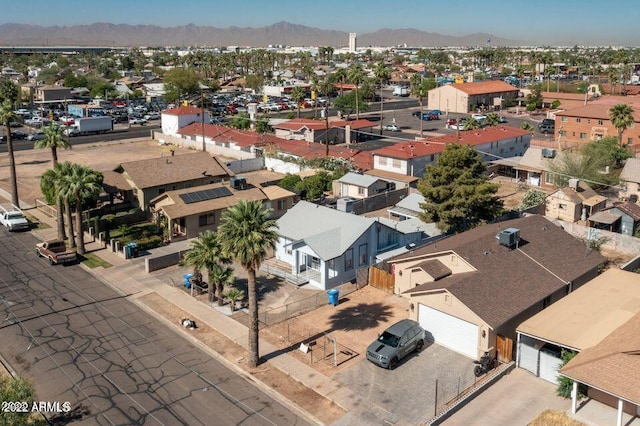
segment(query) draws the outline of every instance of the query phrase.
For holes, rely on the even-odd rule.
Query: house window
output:
[[[200,227],[204,227],[210,225],[214,225],[216,222],[215,217],[215,213],[213,212],[209,212],[209,213],[201,215],[199,215],[199,225]]]
[[[358,187],[358,195],[364,195],[365,193],[365,188],[361,187]]]
[[[603,124],[603,120],[598,120],[598,125],[602,126]]]
[[[632,137],[628,137],[627,140],[627,145],[632,145],[633,143],[633,139]]]
[[[551,296],[548,296],[543,299],[543,304],[542,308],[544,309],[550,305],[551,303]]]
[[[550,185],[554,184],[554,174],[552,173],[546,172],[545,175],[545,183]]]
[[[576,118],[576,123],[581,123],[581,118]]]
[[[567,208],[567,205],[565,204],[560,203],[559,205],[559,209],[561,210],[565,210],[566,212]]]
[[[285,200],[278,200],[277,203],[277,209],[278,211],[283,210],[287,207],[286,206]]]
[[[564,116],[562,117],[561,118],[561,122],[567,122],[568,120],[568,118]]]
[[[366,243],[359,246],[359,266],[362,266],[367,264],[368,251],[368,247]]]
[[[559,134],[562,137],[566,137],[567,133],[565,132],[567,131],[561,130],[560,129]]]
[[[387,165],[387,158],[385,157],[378,157],[378,161],[380,165],[385,166]]]
[[[353,269],[353,249],[351,248],[345,252],[345,271],[348,271]]]
[[[587,134],[583,132],[581,132],[580,135],[580,139],[582,140],[586,140],[587,136]]]
[[[587,121],[587,124],[591,124],[591,120],[589,118]]]
[[[329,259],[331,260],[327,261],[327,264],[330,269],[335,269],[335,259]]]
[[[393,159],[392,166],[394,168],[400,168],[401,166],[401,161],[398,159]]]

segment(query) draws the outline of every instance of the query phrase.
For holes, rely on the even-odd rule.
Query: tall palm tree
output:
[[[423,104],[424,98],[428,97],[428,91],[426,87],[423,83],[422,76],[418,74],[414,74],[412,77],[410,82],[411,86],[411,94],[416,97],[419,103],[420,107],[420,117],[419,115],[420,123],[420,137],[423,138]]]
[[[45,139],[38,140],[34,143],[34,147],[38,149],[48,148],[51,150],[52,162],[52,169],[54,169],[58,163],[57,149],[60,148],[66,149],[71,147],[70,143],[64,136],[63,127],[53,123],[44,129]],[[58,193],[56,197],[57,229],[58,238],[61,240],[65,240],[64,213],[62,207],[62,200]]]
[[[207,269],[209,282],[209,292],[212,298],[214,291],[220,305],[222,304],[221,292],[211,287],[217,282],[212,275],[219,277],[219,271],[214,271],[219,267],[224,269],[224,265],[232,263],[230,257],[223,255],[221,245],[218,236],[215,232],[209,230],[199,234],[197,239],[192,240],[190,250],[186,252],[182,261],[182,265],[193,267],[196,272]]]
[[[71,205],[69,197],[62,192],[62,185],[65,179],[71,172],[73,164],[69,162],[64,162],[62,163],[57,163],[53,169],[46,170],[43,174],[40,181],[40,186],[43,193],[45,193],[47,188],[54,188],[56,193],[61,199],[61,200],[65,207],[60,210],[65,212],[66,216],[66,221],[68,228],[67,235],[70,247],[75,248],[74,230],[71,209]]]
[[[249,330],[249,367],[254,368],[258,365],[259,357],[259,332],[256,272],[267,255],[267,250],[274,247],[278,237],[276,220],[270,219],[272,209],[267,208],[259,201],[240,200],[237,204],[223,212],[222,223],[218,230],[220,236],[223,252],[231,256],[245,269],[248,279],[248,294],[250,325]]]
[[[11,201],[14,206],[19,207],[19,201],[17,181],[13,143],[11,136],[11,131],[10,122],[15,120],[15,115],[13,112],[13,102],[9,99],[5,99],[0,106],[0,121],[5,125],[5,129],[7,140],[7,144],[9,163],[11,186]]]
[[[614,106],[609,110],[609,115],[612,125],[617,129],[618,133],[618,137],[620,145],[624,145],[622,137],[625,130],[634,124],[634,111],[632,107],[626,104],[621,103]]]
[[[390,76],[390,72],[385,63],[381,61],[377,63],[374,69],[374,73],[375,79],[379,82],[380,86],[380,135],[384,134],[383,133],[383,122],[384,102],[383,91],[382,89],[385,83],[389,80]]]
[[[616,67],[609,67],[607,71],[607,75],[611,89],[611,94],[615,94],[615,87],[619,80],[620,70]]]
[[[334,75],[335,80],[340,82],[340,96],[343,96],[344,92],[344,85],[345,81],[347,78],[347,70],[344,68],[339,68],[339,69],[335,71],[333,75]]]
[[[356,119],[359,120],[359,87],[360,85],[366,77],[365,73],[360,64],[352,64],[347,71],[347,75],[349,80],[355,87],[355,99]]]
[[[84,234],[82,224],[82,210],[83,202],[99,195],[102,189],[102,178],[101,174],[87,167],[74,163],[71,167],[70,173],[64,176],[61,183],[61,193],[66,197],[75,199],[76,225],[77,252],[81,255],[85,254]]]
[[[299,120],[300,116],[300,106],[301,104],[304,100],[306,96],[306,93],[304,89],[300,86],[295,86],[292,90],[290,95],[291,97],[297,105],[297,117]]]

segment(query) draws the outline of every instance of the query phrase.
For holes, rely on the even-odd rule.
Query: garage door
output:
[[[538,374],[538,359],[539,349],[542,345],[539,341],[532,338],[521,334],[518,348],[519,354],[519,362],[518,367],[525,369],[537,376]]]
[[[419,308],[418,317],[420,325],[430,334],[435,342],[477,360],[478,332],[478,326],[419,303],[418,308]]]

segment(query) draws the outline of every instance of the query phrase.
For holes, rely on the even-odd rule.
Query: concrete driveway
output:
[[[364,359],[355,365],[334,375],[334,379],[368,401],[372,405],[380,407],[380,410],[371,410],[367,413],[358,413],[360,420],[365,420],[380,424],[384,422],[410,424],[419,424],[433,417],[436,404],[441,406],[456,395],[459,382],[461,391],[475,380],[473,373],[474,364],[471,359],[436,344],[429,344],[423,351],[405,358],[395,370],[383,369]],[[438,399],[436,399],[436,387]]]
[[[542,379],[536,377],[523,369],[516,368],[510,373],[498,381],[441,424],[450,426],[457,425],[525,425],[532,421],[537,415],[546,409],[565,411],[570,409],[570,401],[555,395],[556,386]]]

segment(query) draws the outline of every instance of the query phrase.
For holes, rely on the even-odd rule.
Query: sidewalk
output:
[[[126,260],[90,241],[86,246],[88,252],[94,253],[113,266],[108,268],[84,268],[89,272],[121,294],[150,314],[166,323],[167,319],[146,304],[144,296],[155,294],[190,314],[197,323],[205,324],[246,349],[248,345],[248,328],[221,312],[197,300],[178,287],[170,285],[151,274],[145,272],[143,257],[131,260]],[[367,424],[368,411],[377,411],[367,401],[335,381],[286,353],[282,353],[277,347],[261,339],[260,344],[261,357],[269,359],[264,362],[277,368],[303,385],[333,402],[348,412],[337,423],[343,425]],[[34,208],[29,208],[23,204],[27,213],[52,227],[31,232],[39,239],[55,239],[57,235],[55,219]],[[280,400],[299,411],[312,421],[319,424],[321,422],[289,400],[251,375],[251,379],[272,394],[276,393]],[[207,347],[210,353],[235,371],[244,376],[249,375],[241,367],[216,353],[214,349]],[[185,329],[176,325],[176,329],[183,333],[191,339],[197,340]],[[155,249],[165,251],[172,246]],[[7,196],[4,191],[0,190],[0,196]]]

